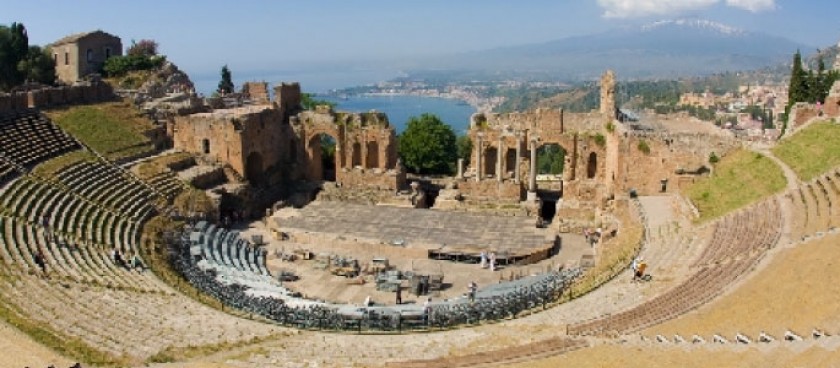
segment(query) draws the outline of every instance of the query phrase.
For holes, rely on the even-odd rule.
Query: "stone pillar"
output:
[[[499,135],[498,140],[497,152],[496,175],[498,183],[503,181],[503,175],[502,171],[503,167],[503,140],[501,135]]]
[[[521,143],[522,135],[519,131],[516,134],[516,147],[515,170],[515,183],[518,184],[521,182],[521,151],[522,141]]]
[[[464,160],[463,158],[459,158],[457,161],[457,178],[459,179],[463,179],[464,177]]]
[[[531,157],[529,179],[529,187],[528,185],[529,196],[530,198],[532,192],[535,193],[537,188],[536,186],[537,166],[537,139],[533,138],[531,141]]]
[[[482,153],[483,136],[480,132],[477,136],[476,155],[476,180],[477,182],[481,181],[482,175],[482,159],[483,151]]]

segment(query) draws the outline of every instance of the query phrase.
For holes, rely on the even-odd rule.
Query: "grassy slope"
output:
[[[714,172],[710,177],[699,181],[686,190],[687,195],[697,207],[700,212],[700,222],[717,218],[760,199],[783,190],[786,184],[786,180],[780,168],[768,158],[760,154],[743,150],[739,150],[728,155],[715,165]]]
[[[781,159],[794,170],[801,180],[807,181],[832,168],[840,165],[840,124],[828,122],[819,122],[811,125],[780,142],[773,150],[774,155]]]
[[[74,151],[54,158],[40,164],[34,168],[33,173],[34,174],[40,177],[51,179],[55,177],[57,173],[66,167],[70,166],[78,162],[85,161],[95,160],[95,157],[89,151]]]
[[[149,139],[142,134],[152,128],[152,124],[128,103],[120,102],[112,102],[93,105],[77,106],[48,112],[49,117],[62,128],[104,156],[112,160],[128,157],[153,150]]]

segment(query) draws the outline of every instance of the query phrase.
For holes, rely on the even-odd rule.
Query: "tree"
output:
[[[794,56],[789,87],[789,105],[791,106],[797,102],[802,102],[807,101],[809,96],[808,87],[808,78],[807,74],[804,70],[802,64],[801,53],[797,50]]]
[[[228,94],[234,92],[234,85],[232,79],[231,73],[227,65],[224,65],[221,70],[221,81],[219,82],[217,92],[221,94]]]
[[[128,48],[126,52],[127,56],[143,56],[150,57],[158,55],[158,44],[156,41],[148,39],[143,39],[138,42],[132,41],[132,45]]]
[[[24,82],[25,78],[25,74],[21,73],[18,68],[20,62],[26,58],[29,50],[28,43],[28,36],[25,27],[19,23],[12,23],[11,27],[0,26],[0,90],[8,90]]]
[[[436,115],[425,113],[418,117],[410,117],[406,129],[399,137],[399,153],[406,168],[415,173],[422,174],[452,174],[453,164],[458,159],[458,151],[455,134],[451,127],[440,120]]]
[[[464,160],[464,164],[465,166],[470,164],[473,145],[470,137],[466,135],[461,135],[463,136],[458,136],[456,141],[458,158]]]
[[[30,46],[26,58],[18,63],[18,70],[24,77],[28,81],[49,85],[54,84],[56,77],[55,62],[49,49],[42,50],[39,46]]]
[[[316,106],[322,105],[326,105],[333,109],[336,105],[336,103],[328,101],[322,99],[318,99],[314,98],[312,94],[308,93],[301,93],[301,105],[304,110],[314,110]]]

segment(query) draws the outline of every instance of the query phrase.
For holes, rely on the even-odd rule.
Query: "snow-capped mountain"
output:
[[[605,69],[613,69],[623,78],[650,77],[667,77],[705,74],[728,71],[752,70],[789,61],[797,49],[808,50],[812,48],[781,37],[773,36],[761,32],[749,31],[707,20],[695,19],[678,19],[661,21],[637,27],[618,29],[598,34],[564,38],[549,42],[500,48],[456,55],[426,64],[438,68],[468,69],[490,71],[504,71],[535,72],[554,75],[558,78],[588,79],[599,76]]]

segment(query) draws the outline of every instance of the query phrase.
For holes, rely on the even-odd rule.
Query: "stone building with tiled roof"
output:
[[[122,44],[120,38],[100,30],[70,35],[58,40],[50,45],[56,66],[56,73],[60,81],[70,84],[82,79],[89,74],[99,72],[108,57],[122,55]]]

